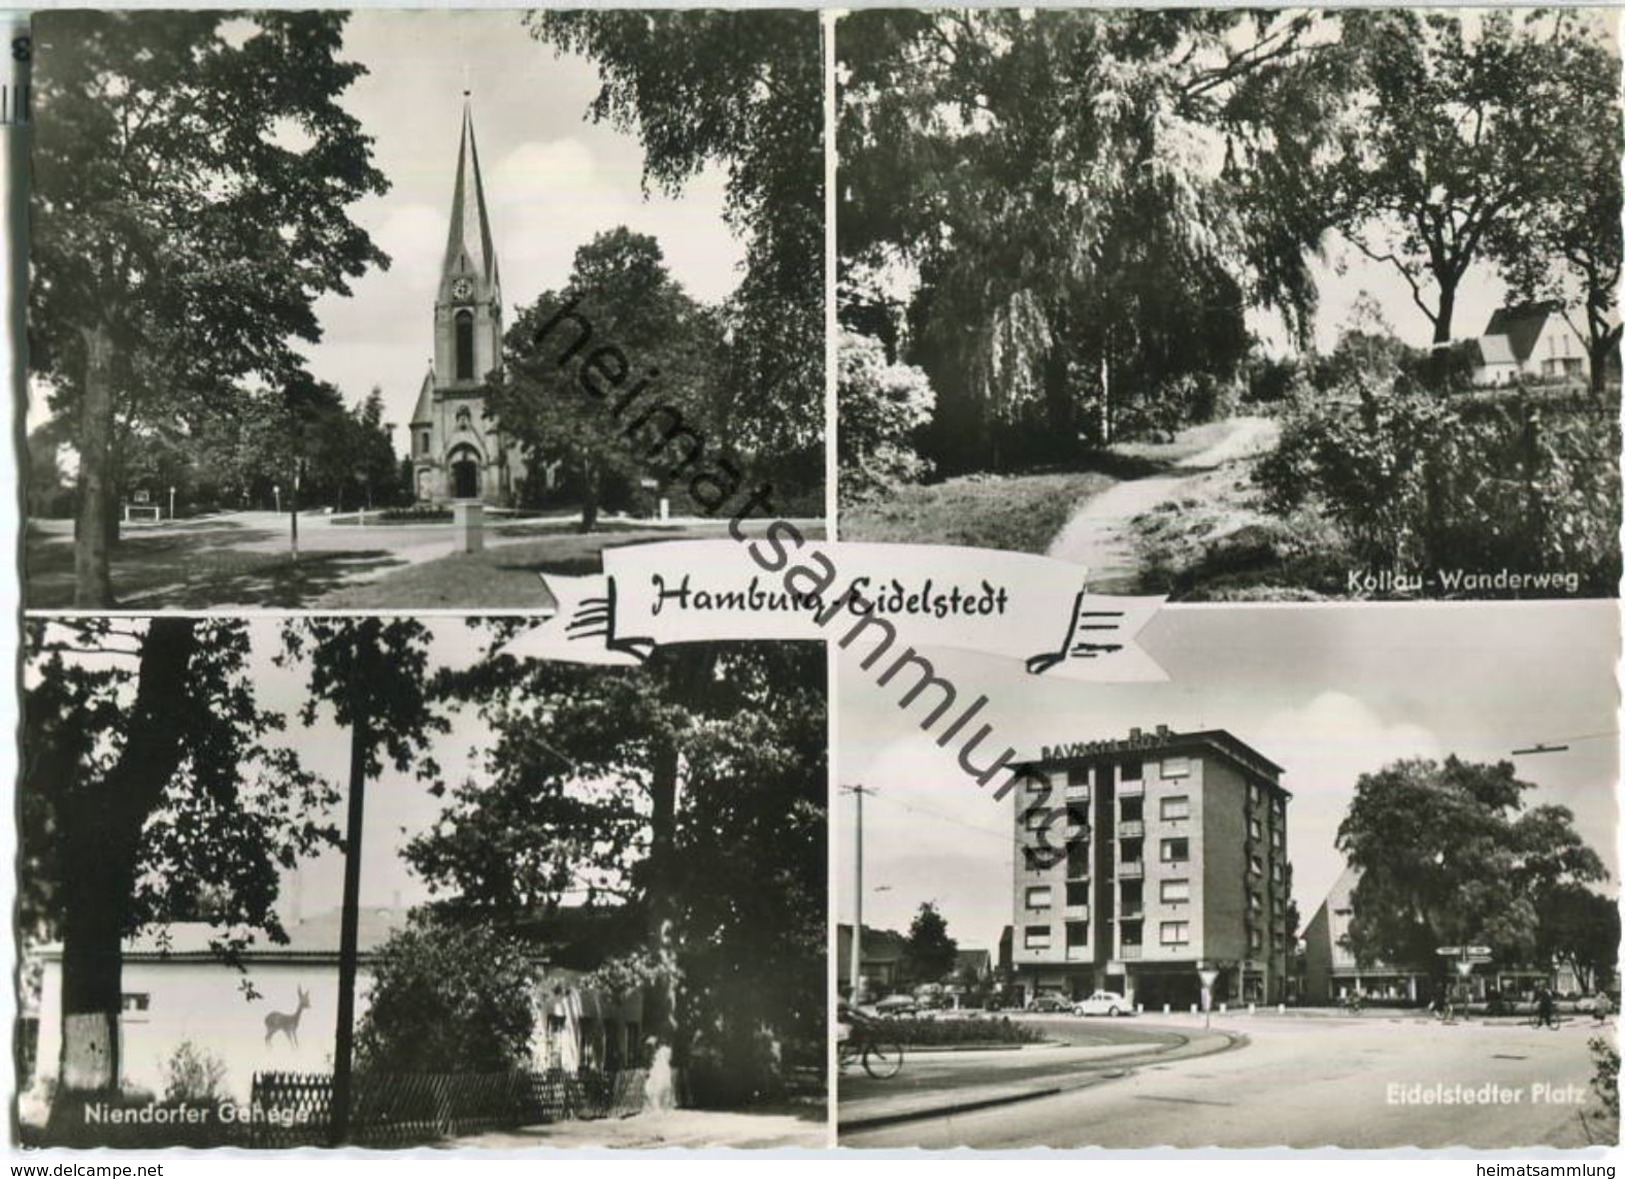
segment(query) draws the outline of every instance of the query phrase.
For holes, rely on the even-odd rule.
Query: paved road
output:
[[[1153,1062],[1133,1069],[1126,1076],[1065,1093],[1000,1106],[841,1133],[842,1146],[1019,1148],[1025,1146],[1139,1148],[1160,1146],[1254,1148],[1271,1146],[1367,1148],[1471,1146],[1490,1149],[1540,1145],[1583,1148],[1599,1134],[1600,1106],[1587,1085],[1593,1069],[1585,1041],[1598,1032],[1586,1019],[1551,1032],[1520,1025],[1442,1025],[1418,1019],[1369,1014],[1358,1018],[1233,1017],[1214,1026],[1246,1033],[1248,1045],[1238,1050],[1193,1060]],[[1503,1101],[1486,1105],[1405,1104],[1411,1086],[1465,1086],[1477,1095],[1493,1083]],[[1179,1017],[1156,1025],[1179,1028]]]
[[[1100,494],[1081,503],[1048,549],[1048,556],[1089,567],[1090,588],[1098,592],[1137,592],[1142,567],[1132,525],[1134,518],[1167,501],[1178,501],[1201,475],[1221,465],[1262,452],[1274,446],[1280,430],[1273,419],[1244,417],[1229,420],[1225,434],[1211,445],[1176,462],[1176,472],[1119,482]]]

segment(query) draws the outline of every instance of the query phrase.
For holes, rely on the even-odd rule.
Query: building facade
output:
[[[419,503],[440,505],[458,501],[481,501],[493,505],[510,506],[525,474],[522,451],[503,435],[488,411],[489,378],[501,366],[503,326],[500,274],[487,210],[470,109],[465,101],[447,241],[433,310],[434,356],[421,385],[410,425],[414,492]]]
[[[1224,730],[1176,733],[1161,725],[1151,732],[1133,728],[1126,739],[1087,742],[1046,749],[1042,759],[1023,765],[1013,798],[1015,839],[1012,894],[1012,981],[1024,1003],[1045,992],[1078,999],[1097,989],[1115,990],[1151,1010],[1200,1002],[1200,969],[1218,969],[1213,1000],[1279,1002],[1285,997],[1291,947],[1286,943],[1286,917],[1290,891],[1286,813],[1290,795],[1280,784],[1281,768]]]
[[[1476,344],[1473,383],[1484,386],[1507,385],[1519,380],[1583,381],[1589,378],[1589,346],[1557,304],[1541,303],[1496,309]]]

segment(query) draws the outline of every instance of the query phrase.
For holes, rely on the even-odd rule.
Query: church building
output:
[[[466,93],[447,241],[434,307],[434,354],[419,393],[410,424],[413,485],[418,503],[441,505],[457,501],[481,501],[492,506],[511,506],[525,471],[521,449],[502,436],[494,419],[486,415],[487,379],[500,365],[503,327],[500,278],[484,194],[470,109]]]

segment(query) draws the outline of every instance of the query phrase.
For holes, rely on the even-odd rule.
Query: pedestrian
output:
[[[1552,993],[1548,987],[1542,986],[1539,990],[1537,998],[1537,1027],[1549,1027],[1555,1030],[1557,1026],[1555,1019],[1555,1003]]]

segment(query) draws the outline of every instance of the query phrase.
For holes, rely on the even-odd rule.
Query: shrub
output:
[[[1617,423],[1595,405],[1577,409],[1544,402],[1522,393],[1492,401],[1441,396],[1403,378],[1387,388],[1361,385],[1356,401],[1299,401],[1285,423],[1276,450],[1259,463],[1255,473],[1270,510],[1283,515],[1309,502],[1323,507],[1345,534],[1356,558],[1371,567],[1411,571],[1452,570],[1575,573],[1581,593],[1612,595],[1621,575],[1617,536],[1620,520]]]
[[[163,1067],[165,1102],[178,1102],[213,1103],[224,1095],[225,1064],[220,1057],[185,1040],[177,1046]]]
[[[1609,1112],[1617,1119],[1620,1114],[1618,1080],[1620,1054],[1616,1046],[1603,1037],[1593,1037],[1587,1042],[1595,1065],[1592,1086]]]
[[[844,503],[856,502],[904,482],[918,482],[930,474],[931,464],[915,452],[914,435],[931,416],[937,398],[924,371],[911,365],[888,363],[881,341],[845,330],[840,335],[838,402],[839,407],[840,493]]]
[[[942,1046],[975,1043],[1032,1043],[1043,1039],[1042,1033],[1032,1025],[1015,1022],[1007,1018],[976,1018],[933,1019],[892,1018],[885,1021],[885,1033],[906,1045],[923,1046]]]

